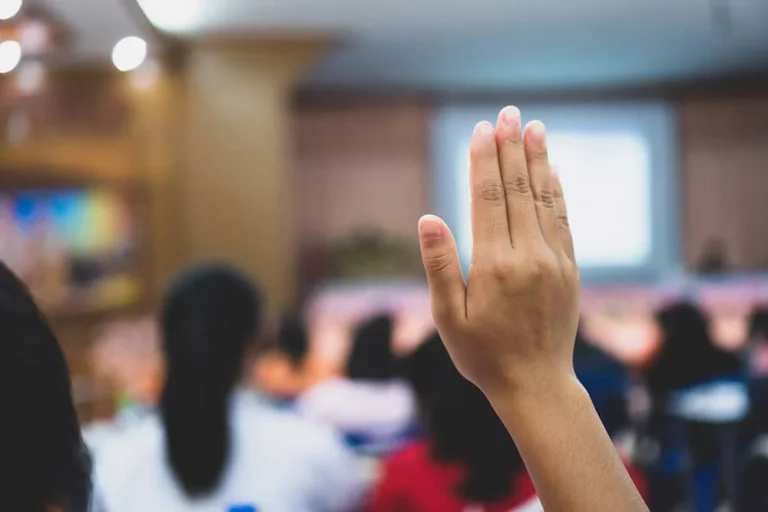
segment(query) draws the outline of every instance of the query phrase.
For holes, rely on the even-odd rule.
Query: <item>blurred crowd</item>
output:
[[[138,386],[113,419],[86,427],[86,438],[95,456],[97,510],[214,510],[212,503],[246,507],[255,484],[266,499],[258,508],[235,508],[231,510],[351,510],[419,512],[542,510],[515,444],[482,393],[459,374],[435,331],[405,351],[395,343],[397,318],[385,310],[369,315],[351,330],[351,341],[340,368],[319,372],[312,357],[312,336],[306,311],[287,313],[273,330],[256,285],[232,268],[212,266],[194,269],[182,276],[167,295],[157,326],[148,320],[105,337],[131,334],[138,342],[129,344],[135,352],[149,352],[150,339],[159,343],[162,360],[154,362],[156,381],[126,377]],[[655,322],[661,338],[657,351],[639,367],[630,368],[579,333],[576,343],[575,368],[639,491],[653,511],[713,511],[729,505],[731,510],[768,511],[768,493],[763,483],[768,476],[768,309],[757,307],[750,317],[748,337],[740,352],[728,351],[713,342],[711,323],[702,308],[691,302],[674,302],[656,311]],[[107,351],[113,359],[132,357]]]

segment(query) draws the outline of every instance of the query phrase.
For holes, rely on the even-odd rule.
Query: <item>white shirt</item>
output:
[[[343,378],[332,378],[317,384],[298,400],[296,404],[297,410],[304,416],[330,425],[347,433],[353,433],[367,436],[373,441],[384,441],[400,435],[413,424],[416,414],[415,398],[411,389],[405,382],[398,380],[383,382],[354,381]]]
[[[95,512],[229,512],[233,507],[251,506],[258,512],[340,512],[355,509],[365,489],[357,461],[344,447],[331,430],[275,409],[256,395],[240,391],[232,398],[231,413],[232,439],[228,465],[217,490],[203,499],[189,499],[183,493],[167,463],[163,427],[156,414],[144,419],[107,441],[103,441],[96,456],[94,489]]]

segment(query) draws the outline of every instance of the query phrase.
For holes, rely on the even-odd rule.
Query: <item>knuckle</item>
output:
[[[512,275],[514,270],[513,266],[510,262],[503,259],[493,262],[489,267],[490,274],[495,280],[499,280],[501,281],[509,279]]]
[[[506,194],[516,196],[529,195],[531,191],[530,181],[528,177],[522,174],[516,174],[508,180],[504,182],[504,187]]]
[[[453,262],[453,258],[452,255],[445,253],[439,253],[437,254],[432,254],[425,258],[424,264],[427,272],[431,275],[440,275],[446,272],[451,266]]]
[[[538,283],[550,278],[557,272],[557,265],[553,258],[542,254],[532,257],[526,271],[526,276],[533,282]]]
[[[478,193],[480,198],[485,201],[492,203],[501,203],[504,198],[504,191],[502,185],[497,180],[486,180],[480,184]]]
[[[505,148],[515,150],[523,150],[523,140],[520,132],[513,130],[512,133],[505,137],[501,142]]]
[[[545,208],[549,209],[553,209],[555,205],[555,200],[554,195],[552,190],[541,190],[537,192],[537,197],[536,199],[538,203]]]

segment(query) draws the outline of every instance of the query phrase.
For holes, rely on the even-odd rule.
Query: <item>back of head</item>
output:
[[[368,320],[356,328],[353,338],[353,345],[347,363],[347,376],[353,380],[382,381],[390,380],[398,376],[399,362],[393,351],[392,344],[394,321],[390,315],[381,315]]]
[[[763,306],[754,309],[750,315],[749,322],[749,337],[754,340],[759,340],[765,343],[768,343],[768,306]]]
[[[54,508],[67,512],[83,512],[87,510],[90,492],[90,458],[82,440],[76,413],[72,402],[70,377],[63,354],[56,339],[26,288],[8,268],[0,262],[0,390],[3,409],[0,418],[0,485],[3,489],[0,498],[3,510],[30,512],[41,512]]]
[[[512,492],[513,479],[524,467],[516,447],[506,429],[481,391],[459,374],[437,333],[423,343],[408,359],[406,366],[406,374],[417,395],[430,438],[432,454],[436,460],[461,464],[467,471],[466,476],[457,491],[465,500],[477,502],[490,502],[505,498]]]
[[[657,313],[657,321],[661,329],[663,340],[663,345],[649,372],[649,385],[657,390],[679,389],[705,382],[710,379],[731,374],[739,371],[739,363],[737,357],[718,348],[714,344],[710,334],[709,323],[703,312],[694,304],[683,302],[669,306]]]
[[[294,368],[299,368],[305,361],[309,348],[309,341],[306,324],[300,314],[287,314],[282,318],[278,335],[278,346],[279,350],[290,362]]]
[[[254,341],[259,325],[261,300],[256,289],[246,277],[230,267],[211,264],[191,269],[179,277],[168,292],[163,306],[161,323],[166,364],[166,380],[161,399],[161,411],[164,423],[169,461],[178,481],[189,496],[201,496],[210,493],[217,487],[229,456],[230,442],[229,413],[229,397],[241,378],[249,344]]]

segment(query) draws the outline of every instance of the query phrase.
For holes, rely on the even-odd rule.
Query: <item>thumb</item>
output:
[[[452,324],[466,316],[466,290],[460,265],[455,241],[448,227],[441,218],[431,215],[425,215],[419,221],[418,228],[422,258],[429,285],[433,316],[439,328],[447,323]]]

